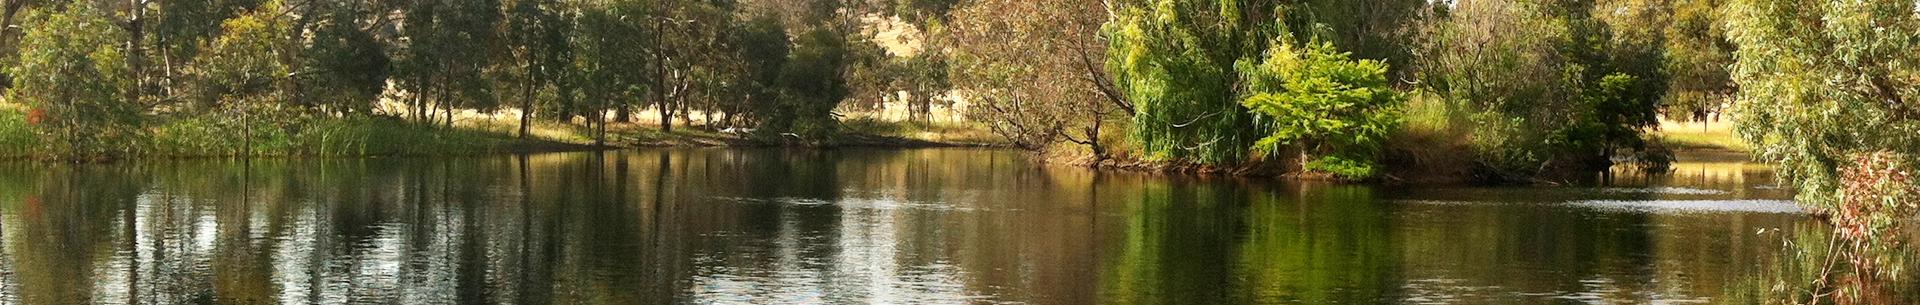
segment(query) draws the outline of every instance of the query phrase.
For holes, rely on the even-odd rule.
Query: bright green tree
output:
[[[294,69],[281,61],[286,43],[283,38],[291,22],[277,13],[278,5],[267,4],[253,11],[225,21],[216,37],[199,54],[187,71],[188,78],[186,90],[196,104],[209,111],[260,111],[272,108],[283,108],[294,93],[287,91],[290,72]]]
[[[1350,59],[1348,54],[1336,50],[1331,43],[1311,43],[1303,48],[1284,42],[1276,42],[1266,58],[1257,64],[1244,61],[1239,69],[1250,82],[1249,95],[1240,102],[1259,116],[1256,120],[1273,132],[1254,144],[1254,150],[1269,154],[1297,150],[1303,168],[1337,175],[1346,179],[1364,179],[1373,176],[1377,169],[1376,162],[1383,142],[1399,121],[1398,109],[1406,98],[1391,87],[1386,77],[1387,66],[1379,61]]]

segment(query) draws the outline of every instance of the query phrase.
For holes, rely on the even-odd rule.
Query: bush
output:
[[[1331,173],[1346,179],[1366,179],[1374,175],[1382,145],[1400,119],[1399,109],[1407,99],[1389,86],[1386,76],[1387,66],[1379,61],[1350,59],[1348,54],[1337,51],[1330,43],[1317,43],[1298,49],[1286,43],[1277,43],[1266,59],[1256,66],[1243,61],[1239,69],[1251,83],[1251,95],[1240,102],[1258,116],[1256,121],[1270,126],[1271,134],[1254,143],[1254,151],[1271,155],[1286,150],[1300,151],[1305,170]]]
[[[26,113],[12,110],[0,110],[0,157],[11,158],[29,156],[39,146],[38,139],[29,125]]]

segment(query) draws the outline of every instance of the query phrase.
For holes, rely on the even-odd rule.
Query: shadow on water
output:
[[[1790,269],[1767,269],[1797,256],[1782,237],[1820,233],[1819,222],[1798,212],[1764,167],[1735,163],[1681,163],[1670,176],[1621,175],[1594,185],[1547,188],[1398,188],[1141,175],[1035,165],[1019,152],[974,149],[884,150],[675,149],[438,159],[191,161],[104,165],[0,164],[0,304],[125,303],[143,304],[480,303],[525,304],[787,303],[1278,304],[1414,304],[1723,303],[1766,299],[1756,281],[1787,281]]]

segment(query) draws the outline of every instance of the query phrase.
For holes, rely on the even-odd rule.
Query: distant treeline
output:
[[[1295,170],[1361,181],[1414,172],[1469,176],[1488,181],[1528,181],[1547,174],[1588,171],[1631,160],[1656,170],[1671,157],[1649,133],[1662,117],[1692,121],[1730,112],[1740,119],[1739,132],[1763,159],[1780,162],[1808,201],[1826,204],[1860,199],[1843,190],[1889,189],[1890,197],[1919,194],[1904,182],[1920,149],[1920,32],[1912,1],[1642,0],[1251,0],[147,0],[105,1],[1,0],[5,8],[0,46],[8,102],[23,105],[39,152],[80,156],[125,154],[126,139],[167,137],[173,122],[196,122],[193,134],[302,137],[313,118],[380,117],[423,125],[451,125],[458,110],[524,109],[522,119],[579,124],[603,140],[608,122],[626,122],[637,109],[657,110],[662,131],[689,124],[748,128],[765,137],[825,138],[840,132],[836,109],[904,100],[923,118],[936,105],[958,100],[971,119],[1020,147],[1088,157],[1215,167],[1283,164]],[[908,38],[881,42],[884,31]]]
[[[943,87],[945,68],[936,51],[896,56],[872,39],[876,21],[913,25],[937,24],[951,4],[921,1],[755,0],[138,0],[116,1],[0,0],[5,9],[0,42],[0,84],[7,86],[7,102],[24,105],[45,154],[83,157],[133,154],[124,144],[156,136],[152,130],[182,120],[214,121],[234,135],[255,133],[244,128],[301,129],[292,123],[315,117],[383,116],[425,124],[452,125],[457,110],[522,109],[522,126],[535,119],[582,123],[603,141],[607,122],[625,122],[638,109],[654,109],[664,131],[692,121],[691,111],[704,111],[703,125],[753,127],[763,134],[826,138],[838,132],[834,111],[844,100],[872,106],[905,90],[916,115],[925,118]]]

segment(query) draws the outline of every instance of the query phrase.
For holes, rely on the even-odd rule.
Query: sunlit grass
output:
[[[498,150],[515,140],[507,134],[471,128],[451,128],[413,123],[390,118],[356,117],[316,117],[295,119],[291,122],[244,121],[213,117],[189,117],[169,119],[149,128],[150,138],[143,146],[132,149],[136,154],[181,157],[267,156],[340,156],[421,155],[476,153]]]
[[[933,142],[967,144],[980,144],[985,145],[1003,142],[1003,139],[983,127],[973,123],[949,122],[939,122],[929,123],[917,121],[893,121],[864,117],[858,117],[845,120],[842,124],[848,133],[908,139]]]
[[[1680,149],[1720,149],[1744,152],[1750,151],[1749,145],[1737,137],[1734,133],[1730,122],[1725,120],[1705,123],[1695,122],[1686,123],[1667,121],[1662,122],[1661,130],[1654,133],[1663,143],[1669,147]]]

